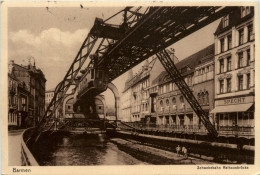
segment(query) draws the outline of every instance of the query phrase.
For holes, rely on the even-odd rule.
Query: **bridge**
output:
[[[193,110],[201,120],[206,130],[204,133],[212,138],[217,138],[219,134],[215,128],[209,120],[207,115],[197,101],[192,92],[175,66],[172,58],[173,54],[167,48],[176,42],[218,19],[237,10],[238,7],[209,7],[205,6],[199,7],[185,7],[178,6],[174,7],[127,7],[105,20],[97,18],[93,26],[73,61],[64,78],[57,86],[55,90],[54,96],[37,126],[30,133],[27,140],[27,145],[37,141],[43,132],[50,131],[54,132],[66,128],[75,128],[75,123],[81,123],[83,127],[96,128],[102,130],[120,130],[120,128],[128,127],[132,130],[139,130],[136,126],[127,124],[120,121],[118,115],[120,100],[119,94],[112,81],[127,71],[146,59],[152,56],[156,56],[160,61]],[[109,88],[115,94],[116,120],[111,120],[100,119],[97,114],[95,101],[94,98]],[[55,115],[55,111],[64,100],[65,94],[72,87],[73,109],[77,113],[81,113],[86,117],[82,119],[68,119],[64,121],[60,121]],[[110,24],[109,22],[118,15],[123,15],[123,21],[119,24]]]

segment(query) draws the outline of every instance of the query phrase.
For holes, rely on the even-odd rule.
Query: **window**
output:
[[[176,98],[174,96],[172,99],[172,103],[175,104],[176,104]]]
[[[231,78],[228,78],[227,81],[227,92],[231,92]]]
[[[243,44],[244,34],[244,29],[240,29],[242,30],[239,30],[239,45],[242,45]]]
[[[70,109],[70,106],[68,106],[68,109]]]
[[[205,68],[202,68],[202,74],[206,73],[205,72]]]
[[[220,93],[224,93],[224,80],[219,80],[219,83],[220,87],[219,85],[220,89]]]
[[[205,94],[203,93],[201,94],[202,100],[202,104],[205,104]]]
[[[228,35],[227,37],[228,45],[228,50],[232,48],[232,35]]]
[[[247,74],[247,89],[250,89],[250,74]]]
[[[226,15],[223,19],[223,28],[227,27],[229,24],[229,15]]]
[[[169,92],[170,90],[170,85],[168,83],[166,86],[166,92]]]
[[[220,73],[223,73],[224,71],[224,60],[222,58],[220,61],[219,59],[220,67]]]
[[[231,57],[228,57],[227,60],[227,71],[231,71]]]
[[[209,95],[208,91],[205,92],[206,100],[206,104],[209,104]]]
[[[243,75],[239,75],[241,76],[238,76],[238,90],[243,90]]]
[[[250,64],[250,49],[248,49],[247,52],[247,66],[251,65]]]
[[[249,13],[250,15],[251,10],[249,6],[243,6],[245,7],[241,7],[241,18],[242,18],[248,15]]]
[[[209,68],[208,65],[205,69],[205,73],[209,72]]]
[[[160,106],[163,107],[163,101],[161,100],[160,102]]]
[[[239,68],[243,67],[243,53],[242,52],[238,54],[238,68]]]
[[[220,50],[221,48],[221,53],[224,52],[224,39],[223,37],[220,41],[220,48],[221,46]]]
[[[184,99],[183,96],[180,96],[180,102],[183,103],[184,103]]]
[[[166,102],[167,106],[169,106],[169,99],[167,99]]]
[[[253,27],[253,25],[251,24],[249,25],[248,26],[248,41],[250,41],[254,40]]]

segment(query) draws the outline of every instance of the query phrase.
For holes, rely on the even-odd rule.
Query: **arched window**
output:
[[[174,96],[172,99],[172,103],[175,104],[176,104],[176,98]]]
[[[169,105],[169,99],[166,99],[166,103],[168,107]]]
[[[206,103],[207,104],[209,104],[209,94],[207,90],[205,93]]]
[[[160,106],[163,107],[163,101],[161,100],[160,102]]]
[[[202,104],[205,104],[205,93],[202,93],[201,97],[202,95]]]
[[[180,102],[183,103],[184,103],[184,99],[183,96],[180,96]]]

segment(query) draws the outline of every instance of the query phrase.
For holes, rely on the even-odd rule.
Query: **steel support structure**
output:
[[[69,88],[75,81],[81,81],[79,76],[77,80],[77,75],[85,61],[86,61],[98,38],[103,38],[95,53],[97,60],[95,60],[99,69],[105,70],[110,82],[141,62],[150,57],[162,51],[162,53],[158,54],[162,61],[166,57],[162,55],[164,49],[176,42],[214,21],[225,15],[233,12],[238,7],[225,7],[201,6],[195,7],[183,6],[161,7],[127,7],[121,11],[104,21],[97,19],[88,36],[83,43],[77,55],[65,76],[63,81],[56,87],[54,96],[39,124],[36,128],[47,125],[49,120],[54,118],[52,116]],[[205,117],[200,107],[195,100],[194,96],[189,94],[186,98],[194,106],[195,112]],[[107,24],[105,23],[122,12],[123,14],[124,20],[122,24],[117,25]],[[214,130],[205,119],[202,119],[210,134],[216,135]],[[90,59],[89,63],[86,69],[91,66],[93,66],[93,59]],[[186,86],[181,83],[180,86]],[[187,88],[184,89],[188,92]]]
[[[189,87],[186,83],[178,70],[174,64],[173,60],[171,59],[166,50],[164,50],[156,54],[158,58],[159,59],[169,75],[189,104],[194,111],[201,120],[207,130],[208,130],[209,134],[215,137],[218,135],[218,134],[215,128],[211,123],[208,117],[208,116],[202,108],[196,99]]]
[[[67,72],[63,80],[56,86],[55,90],[54,95],[44,114],[35,129],[31,136],[27,141],[27,142],[34,138],[38,139],[42,131],[47,130],[45,129],[50,130],[53,125],[53,121],[54,122],[58,121],[55,115],[56,110],[63,100],[65,96],[66,93],[72,84],[73,85],[77,80],[77,76],[83,65],[90,54],[98,38],[90,34],[89,34],[84,41],[78,53],[70,67]]]

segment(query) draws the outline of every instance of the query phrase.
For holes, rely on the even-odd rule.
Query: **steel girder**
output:
[[[221,17],[229,13],[237,7],[150,7],[148,12],[136,24],[136,25],[129,29],[124,36],[114,44],[107,46],[108,50],[100,58],[98,66],[107,70],[111,82],[113,80],[131,68],[153,55],[183,38]],[[120,64],[121,69],[117,69]]]
[[[82,66],[88,57],[98,38],[103,38],[98,48],[95,53],[97,56],[98,62],[97,66],[102,69],[106,70],[110,82],[139,63],[169,46],[190,34],[210,23],[226,14],[230,13],[236,7],[145,7],[147,8],[137,7],[134,11],[132,7],[128,7],[118,13],[124,12],[124,22],[120,25],[123,31],[123,35],[112,38],[108,35],[102,36],[105,32],[102,33],[102,27],[107,27],[105,23],[115,16],[113,16],[102,23],[101,20],[101,27],[97,30],[95,24],[92,28],[88,36],[83,43],[77,55],[65,76],[63,81],[56,87],[54,96],[38,126],[42,126],[43,122],[47,125],[46,121],[50,119],[56,109],[61,102],[66,92],[76,79],[76,77]],[[93,67],[93,61],[92,59],[87,67]]]
[[[53,124],[56,120],[54,115],[57,108],[62,102],[64,98],[66,93],[72,84],[73,85],[77,80],[77,76],[80,70],[91,52],[98,38],[90,34],[89,34],[84,41],[78,53],[66,74],[63,80],[56,86],[53,98],[52,99],[40,121],[36,127],[30,138],[26,141],[28,142],[32,141],[32,138],[35,138],[34,142],[35,141],[39,138],[42,131],[46,130],[46,128],[50,129]]]
[[[171,59],[166,50],[164,50],[156,54],[158,58],[161,62],[164,67],[171,78],[181,92],[182,94],[188,102],[193,110],[201,120],[204,125],[208,131],[211,136],[216,137],[218,134],[215,128],[211,123],[209,120],[208,116],[202,108],[196,99],[189,87],[186,83],[178,70],[174,64],[173,60]]]

